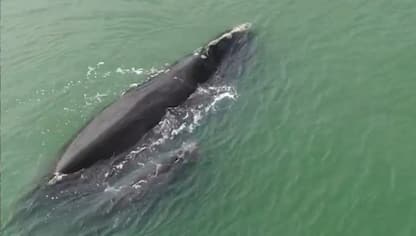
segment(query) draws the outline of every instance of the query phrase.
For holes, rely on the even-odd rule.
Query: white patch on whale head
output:
[[[64,177],[68,175],[60,173],[59,172],[55,172],[53,177],[48,181],[48,185],[51,185],[56,183],[62,180],[63,176]]]
[[[242,32],[246,31],[250,29],[252,24],[250,23],[243,23],[233,28],[229,31],[225,33],[217,38],[208,43],[199,53],[202,59],[206,59],[201,56],[205,56],[206,57],[208,53],[210,47],[215,45],[225,38],[229,38],[228,39],[232,38],[233,34],[238,32]]]

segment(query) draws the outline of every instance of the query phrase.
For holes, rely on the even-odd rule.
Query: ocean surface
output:
[[[224,0],[220,1],[170,0],[59,0],[3,0],[1,4],[1,217],[3,225],[12,218],[18,207],[18,201],[56,161],[58,151],[82,125],[115,99],[132,84],[144,82],[148,73],[191,52],[222,31],[240,23],[251,22],[256,36],[256,54],[248,70],[235,85],[237,96],[232,105],[208,116],[192,133],[200,148],[198,161],[192,167],[192,180],[185,183],[174,183],[174,192],[162,195],[144,223],[123,224],[111,219],[114,235],[169,235],[210,236],[214,235],[357,236],[412,236],[416,234],[416,0],[352,0],[346,1],[310,0]],[[95,224],[84,224],[85,229],[73,235],[93,235]],[[58,235],[60,228],[50,224],[50,235]]]

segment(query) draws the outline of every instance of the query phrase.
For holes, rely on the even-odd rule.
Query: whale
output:
[[[16,203],[16,212],[6,225],[5,232],[9,235],[72,235],[83,234],[90,228],[90,235],[111,235],[131,225],[136,225],[140,228],[152,219],[153,209],[172,200],[169,196],[183,197],[192,192],[196,185],[200,185],[198,177],[207,165],[218,163],[206,161],[200,135],[204,129],[204,124],[213,113],[227,115],[231,105],[238,100],[237,84],[251,65],[255,66],[253,59],[255,51],[255,41],[249,24],[242,24],[223,32],[201,47],[155,75],[151,75],[149,80],[129,90],[80,129],[64,148],[56,165],[41,180],[34,183],[34,187]]]
[[[86,124],[62,150],[59,157],[54,170],[54,174],[70,174],[89,167],[101,160],[110,158],[125,152],[135,145],[141,138],[161,121],[169,108],[175,107],[183,103],[197,90],[198,86],[208,81],[222,65],[227,57],[246,43],[251,34],[249,23],[244,23],[222,33],[192,53],[182,58],[146,82],[128,91],[116,101],[107,107]]]

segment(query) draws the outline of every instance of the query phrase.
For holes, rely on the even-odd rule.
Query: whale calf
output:
[[[139,86],[128,91],[115,102],[107,107],[80,130],[77,134],[64,148],[54,170],[55,174],[69,174],[91,166],[98,161],[116,156],[128,150],[138,142],[145,134],[159,123],[165,115],[168,108],[175,107],[183,103],[195,92],[199,85],[204,83],[212,77],[228,55],[246,43],[250,35],[250,24],[246,23],[235,27],[221,34],[193,53],[182,58],[158,75]]]

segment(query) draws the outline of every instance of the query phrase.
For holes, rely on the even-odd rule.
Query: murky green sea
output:
[[[145,80],[145,75],[140,73],[141,68],[146,71],[174,61],[202,44],[220,32],[239,23],[252,22],[256,33],[257,49],[254,64],[238,84],[238,99],[228,111],[211,116],[195,131],[200,143],[200,159],[194,167],[196,173],[191,185],[179,185],[175,193],[163,197],[145,225],[114,226],[118,235],[246,235],[323,236],[416,235],[416,0],[358,0],[340,1],[318,0],[224,0],[220,1],[170,0],[59,0],[2,0],[1,5],[1,220],[7,222],[14,214],[16,201],[30,188],[36,178],[47,171],[54,162],[59,149],[83,124],[130,85]],[[49,235],[59,235],[59,228],[52,226]],[[92,225],[85,225],[85,231],[91,232]]]

